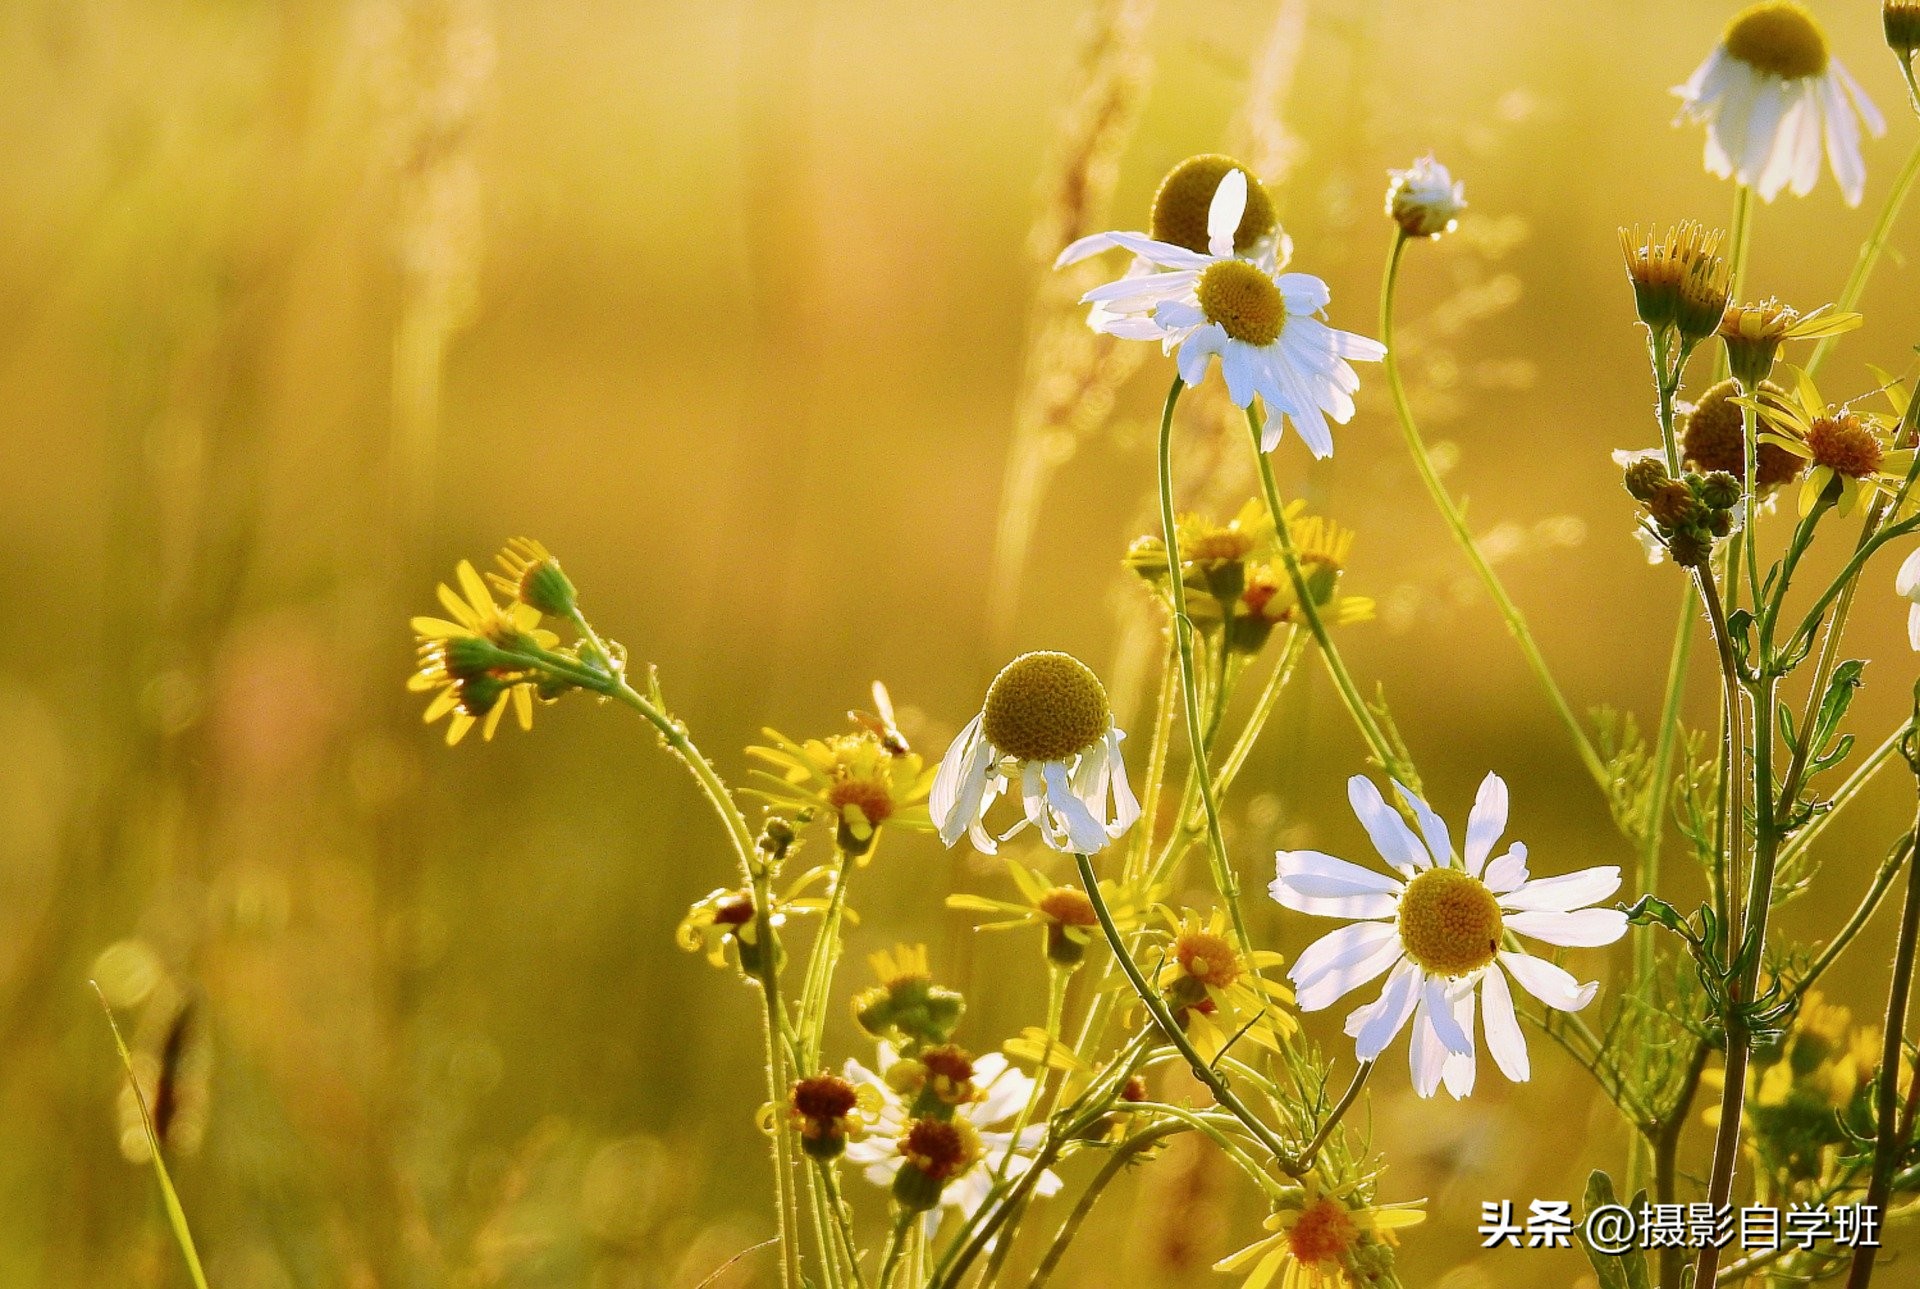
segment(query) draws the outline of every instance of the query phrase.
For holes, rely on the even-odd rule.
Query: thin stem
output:
[[[1914,840],[1911,834],[1901,840],[1881,863],[1861,901],[1847,921],[1828,943],[1795,984],[1789,996],[1796,1002],[1824,973],[1850,944],[1875,914],[1894,879],[1914,854]]]
[[[1271,1129],[1245,1106],[1224,1079],[1200,1056],[1158,992],[1146,980],[1131,957],[1101,893],[1098,881],[1086,854],[1074,854],[1081,881],[1112,952],[1135,993],[1165,1037],[1186,1060],[1194,1075],[1209,1088],[1218,1102],[1247,1128],[1248,1132],[1292,1175],[1299,1175],[1288,1158],[1285,1148]]]
[[[1202,719],[1193,647],[1194,626],[1188,614],[1173,495],[1171,452],[1173,415],[1185,382],[1177,375],[1171,384],[1162,413],[1158,446],[1159,501],[1174,617],[1174,631],[1179,653],[1183,701],[1192,765],[1205,813],[1210,862],[1216,887],[1226,907],[1247,968],[1258,977],[1254,947],[1239,896],[1238,876],[1228,855],[1208,758],[1209,730]],[[1291,549],[1283,516],[1275,520],[1285,549]],[[1223,661],[1218,681],[1219,691],[1224,695],[1227,668]],[[1256,989],[1263,1011],[1268,1002],[1264,989]]]
[[[1380,339],[1386,349],[1384,364],[1387,383],[1402,433],[1421,480],[1543,689],[1561,722],[1567,730],[1582,763],[1604,795],[1612,786],[1612,777],[1560,689],[1525,620],[1478,545],[1462,514],[1440,479],[1415,422],[1400,372],[1398,352],[1393,340],[1393,319],[1400,264],[1409,240],[1404,230],[1397,230],[1385,271],[1380,300]]]
[[[1876,1090],[1876,1122],[1878,1126],[1871,1177],[1864,1206],[1870,1214],[1885,1210],[1897,1156],[1906,1143],[1896,1113],[1898,1080],[1917,942],[1920,938],[1920,868],[1910,867],[1883,1028],[1883,1050]],[[1866,1289],[1873,1273],[1876,1249],[1864,1244],[1856,1249],[1846,1289]],[[1920,818],[1916,818],[1915,838],[1920,841]]]
[[[1636,890],[1644,894],[1659,890],[1661,846],[1672,770],[1673,752],[1678,739],[1681,705],[1685,695],[1687,667],[1699,601],[1691,581],[1683,587],[1681,612],[1667,674],[1646,811],[1640,823],[1642,832]],[[1643,993],[1654,973],[1654,927],[1640,927],[1635,942],[1635,967],[1636,993]]]
[[[1052,1055],[1058,1040],[1066,985],[1070,975],[1069,970],[1049,962],[1049,989],[1044,1042],[1038,1067],[1038,1073],[1028,1097],[1017,1116],[1011,1134],[1011,1140],[1017,1143],[1021,1138],[1050,1081]],[[1003,1181],[1016,1151],[1008,1148],[995,1175],[996,1183]]]
[[[1374,1061],[1366,1061],[1361,1063],[1348,1087],[1309,1142],[1296,1158],[1300,1170],[1309,1168],[1336,1128],[1357,1100],[1374,1067]]]
[[[882,1257],[878,1280],[878,1289],[890,1289],[906,1247],[906,1234],[918,1215],[910,1212],[904,1212],[897,1216],[891,1231]]]
[[[1659,1203],[1673,1203],[1677,1190],[1677,1155],[1681,1136],[1691,1111],[1710,1050],[1710,1044],[1702,1040],[1696,1042],[1672,1108],[1652,1126],[1650,1134],[1654,1166],[1654,1200]],[[1665,1289],[1678,1289],[1685,1263],[1684,1249],[1677,1246],[1663,1248],[1661,1258],[1661,1282]]]
[[[1722,907],[1717,910],[1723,933],[1730,945],[1737,912],[1733,905],[1738,888],[1734,869],[1743,847],[1744,795],[1741,788],[1740,765],[1742,710],[1738,669],[1717,587],[1709,569],[1696,569],[1696,584],[1708,614],[1720,666],[1723,693],[1722,804],[1719,822],[1727,840],[1718,848],[1722,874],[1717,884]]]
[[[1815,841],[1845,805],[1852,801],[1890,761],[1907,729],[1904,723],[1891,733],[1862,761],[1828,800],[1827,809],[1795,834],[1782,848],[1781,865],[1789,865],[1809,846]]]
[[[1395,752],[1366,703],[1330,635],[1299,562],[1270,460],[1261,447],[1261,422],[1250,404],[1246,411],[1256,462],[1269,512],[1274,523],[1284,563],[1303,616],[1342,701],[1378,765],[1417,792],[1418,776]]]
[[[844,1264],[849,1269],[855,1289],[868,1289],[859,1261],[860,1252],[852,1226],[851,1214],[841,1193],[837,1173],[831,1163],[815,1160],[815,1170],[827,1199],[829,1210],[833,1218],[833,1229]]]
[[[826,1018],[826,1002],[831,990],[831,982],[842,948],[841,930],[850,875],[855,861],[852,855],[840,852],[835,870],[834,884],[822,922],[811,950],[804,979],[799,1023],[802,1070],[813,1070],[819,1061]]]
[[[146,1096],[136,1076],[130,1053],[121,1034],[111,1006],[99,984],[90,980],[90,984],[101,1004],[138,1110],[168,1223],[196,1289],[208,1289],[208,1282],[182,1205],[165,1162],[161,1141],[150,1111]]]
[[[1870,234],[1861,246],[1855,263],[1836,305],[1838,312],[1850,312],[1854,310],[1890,236],[1891,231],[1920,171],[1920,144],[1916,144],[1894,181]],[[1804,368],[1810,376],[1815,374],[1839,336],[1830,334],[1818,341]]]
[[[1114,1148],[1062,1224],[1028,1282],[1027,1289],[1043,1289],[1108,1185],[1126,1169],[1140,1153],[1151,1148],[1167,1137],[1188,1130],[1187,1125],[1175,1121],[1155,1125],[1131,1136]]]

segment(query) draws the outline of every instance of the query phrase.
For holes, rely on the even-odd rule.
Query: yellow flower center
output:
[[[1325,1197],[1306,1208],[1287,1233],[1287,1247],[1297,1262],[1309,1265],[1340,1260],[1352,1249],[1359,1233],[1356,1225],[1344,1207],[1336,1199]]]
[[[1424,870],[1409,883],[1401,898],[1398,927],[1406,952],[1429,973],[1455,978],[1493,962],[1503,930],[1503,919],[1494,895],[1481,881],[1454,867]]]
[[[1186,974],[1201,984],[1215,988],[1226,988],[1238,980],[1241,970],[1239,956],[1223,937],[1209,932],[1191,931],[1180,935],[1175,946],[1176,959]]]
[[[1805,438],[1815,464],[1826,466],[1839,474],[1854,478],[1868,478],[1879,471],[1885,451],[1878,438],[1853,415],[1843,414],[1835,417],[1822,417],[1813,421]]]
[[[1247,176],[1247,203],[1235,235],[1234,250],[1243,254],[1276,231],[1277,221],[1272,201],[1260,181],[1232,158],[1216,154],[1204,154],[1183,160],[1163,180],[1153,200],[1150,231],[1153,238],[1200,253],[1208,252],[1208,214],[1219,183],[1231,169],[1241,169]]]
[[[1197,286],[1198,301],[1205,316],[1222,327],[1230,337],[1255,346],[1265,346],[1274,342],[1280,334],[1286,319],[1285,302],[1277,285],[1267,273],[1252,263],[1239,260],[1222,260],[1214,263],[1202,273]]]
[[[1070,887],[1057,887],[1044,893],[1034,907],[1053,922],[1063,926],[1078,927],[1090,927],[1097,924],[1097,916],[1089,898],[1082,890]]]
[[[988,740],[1001,753],[1022,761],[1042,762],[1063,761],[1094,746],[1106,734],[1111,720],[1106,691],[1092,671],[1072,656],[1057,652],[1032,652],[1015,659],[1000,672],[988,689],[983,714],[983,729]]]
[[[1211,528],[1193,535],[1183,544],[1181,552],[1183,559],[1194,562],[1229,562],[1242,559],[1251,552],[1254,543],[1251,534],[1244,530],[1232,528]]]
[[[1728,53],[1758,70],[1789,81],[1823,74],[1828,67],[1829,53],[1826,38],[1810,13],[1801,4],[1786,0],[1769,0],[1751,6],[1735,17],[1727,29],[1722,42]]]

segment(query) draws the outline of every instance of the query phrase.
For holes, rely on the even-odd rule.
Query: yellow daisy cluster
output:
[[[937,769],[906,748],[903,741],[877,729],[863,713],[853,713],[855,729],[849,733],[798,742],[773,729],[763,729],[769,745],[748,747],[747,754],[773,768],[752,771],[759,786],[754,792],[780,809],[792,810],[803,822],[822,815],[833,820],[836,830],[836,843],[843,853],[866,860],[883,825],[929,832],[932,827],[927,801]]]
[[[456,745],[478,723],[485,739],[491,739],[510,705],[522,729],[531,729],[534,701],[551,699],[556,687],[550,673],[532,665],[525,655],[529,649],[552,651],[559,643],[558,635],[541,627],[542,611],[523,601],[500,605],[470,562],[462,560],[456,570],[457,590],[442,582],[436,592],[448,617],[418,616],[410,622],[417,638],[418,668],[407,684],[410,691],[433,694],[423,718],[430,723],[448,715],[447,744]]]

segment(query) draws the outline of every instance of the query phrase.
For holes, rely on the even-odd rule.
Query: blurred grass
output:
[[[1112,423],[1062,461],[1038,510],[1026,575],[1003,631],[986,631],[996,519],[1037,275],[1026,243],[1081,36],[1082,6],[768,3],[20,1],[0,12],[0,373],[0,533],[24,617],[0,642],[0,1194],[0,1283],[47,1286],[180,1283],[147,1176],[120,1157],[116,1065],[83,982],[111,945],[109,994],[151,1050],[194,998],[206,1138],[175,1170],[218,1286],[693,1284],[765,1231],[751,999],[669,943],[684,905],[726,879],[697,799],[632,721],[572,703],[494,745],[442,750],[399,685],[411,659],[404,624],[455,560],[532,531],[561,553],[601,627],[662,667],[670,696],[726,772],[761,724],[824,731],[883,675],[924,748],[943,745],[1009,647],[1049,646],[1119,661],[1130,596],[1117,556],[1148,518],[1149,427],[1162,365],[1120,388]],[[1413,251],[1403,310],[1423,414],[1481,531],[1508,524],[1504,570],[1576,703],[1652,708],[1665,657],[1672,579],[1641,566],[1606,452],[1650,441],[1649,398],[1612,233],[1633,220],[1724,219],[1731,193],[1705,176],[1667,95],[1714,39],[1727,7],[1710,3],[1427,5],[1324,1],[1306,7],[1307,52],[1275,114],[1295,148],[1270,154],[1300,266],[1330,280],[1336,323],[1365,330],[1389,230],[1377,213],[1384,168],[1437,147],[1475,203],[1459,238]],[[1458,809],[1490,765],[1514,783],[1517,829],[1547,868],[1624,860],[1624,850],[1421,495],[1376,398],[1322,467],[1284,449],[1283,480],[1361,531],[1351,580],[1384,614],[1348,637],[1356,672],[1381,683],[1443,809]],[[1391,1079],[1374,1103],[1391,1196],[1431,1195],[1437,1215],[1407,1247],[1409,1284],[1537,1284],[1539,1255],[1480,1256],[1471,1230],[1480,1198],[1577,1195],[1573,1158],[1611,1163],[1620,1135],[1565,1062],[1544,1056],[1533,1085],[1485,1087],[1468,1106],[1412,1104]],[[1251,129],[1241,108],[1279,4],[1217,0],[1158,12],[1143,35],[1152,76],[1114,180],[1118,223],[1131,226],[1169,163]],[[1760,212],[1753,284],[1808,305],[1835,291],[1913,129],[1869,5],[1822,5],[1837,47],[1894,123],[1870,150],[1867,208],[1847,212],[1831,186]],[[992,870],[920,842],[894,844],[865,878],[855,953],[916,936],[972,995],[976,1045],[1038,1019],[1036,973],[982,960],[930,891]],[[1293,702],[1231,819],[1236,852],[1358,841],[1338,794],[1360,751],[1319,692]],[[1258,1217],[1204,1153],[1180,1151],[1103,1211],[1090,1240],[1131,1257],[1146,1283],[1195,1281]],[[1869,361],[1900,367],[1916,328],[1908,221],[1826,378],[1851,393]],[[1785,919],[1811,938],[1845,911],[1906,808],[1892,779],[1830,833],[1829,885]],[[1855,629],[1871,683],[1859,726],[1877,735],[1902,708],[1898,606],[1870,595]],[[1873,1013],[1878,962],[1864,950],[1829,977],[1842,999]],[[1303,932],[1266,913],[1262,932],[1294,952]],[[1061,1279],[1096,1284],[1102,1257],[1085,1257]],[[1546,1115],[1570,1148],[1536,1149]]]

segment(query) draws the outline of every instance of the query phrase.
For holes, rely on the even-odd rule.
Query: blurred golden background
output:
[[[1701,172],[1699,132],[1672,129],[1673,97],[1732,9],[1723,1],[1093,0],[1057,5],[798,1],[16,0],[0,13],[1,535],[17,609],[0,670],[0,1284],[182,1284],[147,1171],[123,1158],[122,1078],[87,978],[98,975],[143,1054],[182,1049],[177,1173],[216,1286],[694,1286],[769,1229],[752,999],[670,940],[687,903],[732,879],[698,797],[631,714],[573,700],[491,743],[444,749],[401,684],[412,662],[406,622],[455,563],[526,531],[561,554],[599,627],[660,668],[673,706],[732,778],[761,725],[828,733],[882,676],[921,750],[937,754],[1015,649],[1066,647],[1109,671],[1125,723],[1140,723],[1142,597],[1118,557],[1151,524],[1151,424],[1170,366],[1149,352],[1106,402],[1031,384],[1060,308],[1043,267],[1063,232],[1139,226],[1158,176],[1189,152],[1233,149],[1271,179],[1301,267],[1330,281],[1334,324],[1370,334],[1391,226],[1379,213],[1386,169],[1435,148],[1473,202],[1458,236],[1411,248],[1401,316],[1423,422],[1576,705],[1655,706],[1679,583],[1640,558],[1609,450],[1653,443],[1652,395],[1613,232],[1623,222],[1727,218],[1732,189]],[[1413,475],[1375,379],[1330,463],[1280,449],[1282,484],[1360,532],[1347,586],[1380,601],[1380,619],[1343,637],[1356,673],[1382,686],[1442,813],[1459,816],[1488,768],[1506,776],[1538,872],[1630,857]],[[1372,1096],[1387,1199],[1430,1196],[1434,1216],[1405,1247],[1406,1283],[1473,1289],[1576,1281],[1578,1255],[1478,1251],[1481,1199],[1578,1198],[1588,1166],[1620,1170],[1624,1136],[1584,1075],[1537,1037],[1533,1084],[1484,1079],[1470,1103],[1414,1101],[1396,1047]],[[1870,2],[1813,6],[1892,126],[1868,151],[1867,201],[1848,211],[1832,182],[1759,211],[1749,287],[1808,307],[1833,297],[1916,129]],[[919,938],[972,1003],[963,1038],[982,1049],[1041,1017],[1037,962],[977,958],[966,920],[939,905],[955,881],[993,888],[992,865],[911,837],[862,874],[847,983],[867,950]],[[1209,1262],[1250,1238],[1262,1213],[1216,1160],[1176,1149],[1103,1207],[1057,1283],[1100,1286],[1123,1255],[1141,1284],[1210,1283]],[[1361,843],[1341,791],[1363,754],[1317,672],[1294,693],[1232,807],[1232,843],[1252,881],[1279,840],[1351,853]],[[1787,911],[1785,931],[1818,940],[1850,906],[1912,802],[1893,772],[1828,833],[1824,886]],[[1842,395],[1870,386],[1864,362],[1902,368],[1918,335],[1909,217],[1825,380]],[[1852,653],[1876,659],[1855,723],[1869,747],[1900,717],[1912,671],[1889,567],[1863,598]],[[1827,978],[1833,995],[1877,1020],[1886,928]],[[1234,507],[1248,486],[1195,430],[1180,450],[1192,492]],[[1259,932],[1291,955],[1311,930],[1266,905]],[[766,1283],[772,1263],[746,1257],[717,1283]],[[829,1046],[864,1050],[842,1008]],[[1580,960],[1605,978],[1626,950]]]

